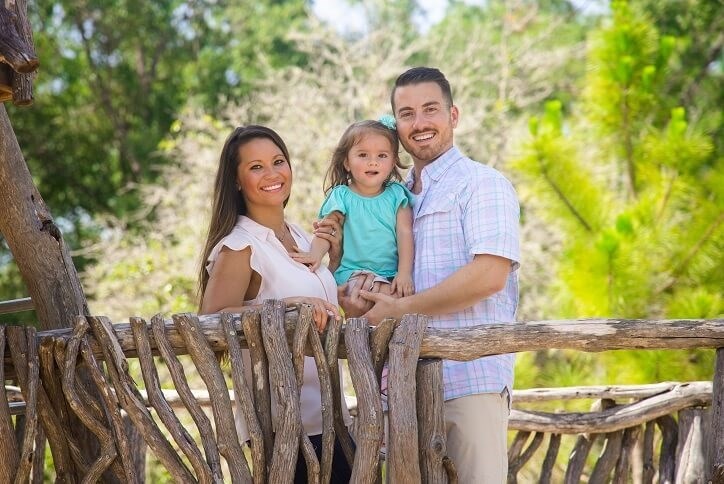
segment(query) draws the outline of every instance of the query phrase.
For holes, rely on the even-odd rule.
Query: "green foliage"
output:
[[[588,72],[583,93],[567,117],[560,102],[548,102],[543,115],[530,121],[530,137],[515,164],[526,176],[525,189],[537,196],[542,215],[561,230],[564,240],[555,283],[550,286],[551,317],[710,318],[722,316],[721,289],[724,285],[724,268],[721,256],[724,239],[724,200],[714,184],[722,182],[722,161],[716,157],[712,139],[690,122],[684,107],[669,108],[664,89],[668,81],[668,65],[674,61],[679,40],[661,35],[648,17],[626,2],[613,2],[611,21],[592,33],[587,54]],[[639,382],[707,377],[711,372],[711,352],[615,352],[602,356],[608,377]]]

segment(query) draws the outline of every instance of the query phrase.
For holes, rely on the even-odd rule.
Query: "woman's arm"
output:
[[[200,313],[205,314],[224,312],[241,312],[244,307],[243,303],[252,277],[252,270],[250,261],[251,255],[251,248],[247,247],[238,251],[229,249],[225,247],[221,251],[215,263],[203,296]]]
[[[414,294],[414,285],[412,275],[413,266],[414,248],[413,231],[412,233],[413,219],[411,207],[407,206],[398,209],[397,214],[396,227],[398,258],[398,267],[397,274],[393,281],[391,289],[393,294],[403,297]]]
[[[254,308],[259,306],[244,305],[242,301],[254,298],[256,294],[246,295],[254,272],[250,265],[251,249],[248,247],[242,250],[236,251],[225,248],[221,251],[209,279],[203,298],[200,314],[207,314],[224,312],[239,313],[246,309]],[[283,298],[284,302],[288,304],[308,304],[312,306],[314,324],[320,331],[324,329],[329,316],[339,319],[340,315],[337,306],[320,298],[299,296]]]

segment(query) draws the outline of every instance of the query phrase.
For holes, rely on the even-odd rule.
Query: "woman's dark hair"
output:
[[[246,205],[240,189],[237,184],[237,170],[240,162],[239,155],[240,147],[253,139],[264,138],[271,140],[282,152],[286,160],[290,163],[289,152],[282,138],[272,129],[259,125],[249,125],[242,127],[237,127],[227,138],[222,149],[214,185],[214,191],[211,218],[202,256],[198,282],[199,306],[203,298],[209,277],[206,268],[206,264],[211,251],[221,239],[230,233],[237,221],[238,215],[246,215]]]
[[[394,157],[394,163],[390,178],[401,181],[402,179],[400,170],[408,168],[400,162],[399,153],[399,140],[396,131],[390,129],[378,121],[370,120],[367,120],[354,123],[347,128],[341,137],[334,151],[331,162],[325,177],[324,189],[325,195],[334,187],[340,185],[348,185],[351,180],[350,174],[345,167],[344,164],[351,149],[365,136],[371,133],[379,134],[388,139],[392,148],[392,153]]]

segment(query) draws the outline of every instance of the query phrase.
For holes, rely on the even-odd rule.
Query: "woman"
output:
[[[250,306],[260,305],[265,299],[280,299],[288,303],[304,303],[312,305],[314,322],[319,331],[324,328],[330,316],[338,319],[337,290],[333,276],[325,266],[313,271],[288,257],[290,252],[309,250],[311,237],[297,226],[285,221],[284,210],[291,193],[292,175],[288,151],[281,137],[271,129],[261,126],[251,125],[234,129],[224,144],[215,183],[212,215],[203,257],[206,263],[200,274],[201,314],[224,312],[238,312]],[[303,428],[319,453],[321,449],[322,428],[320,386],[314,359],[306,356],[300,399]],[[338,443],[334,455],[332,482],[347,482],[352,474]],[[337,221],[329,219],[314,233],[328,240],[337,252],[340,245],[337,239],[341,229]],[[300,453],[294,482],[306,482],[306,466]],[[239,419],[236,424],[243,439],[248,437],[245,423]],[[342,398],[343,411],[349,423],[346,407]],[[245,363],[247,374],[250,367],[247,356]]]

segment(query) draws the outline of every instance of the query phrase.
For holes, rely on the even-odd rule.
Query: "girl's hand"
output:
[[[415,292],[414,285],[411,275],[407,274],[399,274],[393,279],[391,286],[391,290],[392,294],[398,297],[404,297],[412,295]]]
[[[325,329],[328,319],[331,315],[336,321],[341,319],[339,308],[335,305],[323,299],[314,297],[290,297],[282,299],[288,304],[307,304],[312,306],[313,312],[313,320],[318,331],[322,331]]]
[[[312,253],[299,251],[297,247],[294,247],[294,252],[289,253],[290,258],[309,267],[310,271],[314,272],[320,267],[321,263],[321,258],[316,258]]]
[[[339,267],[342,255],[342,243],[344,215],[336,211],[331,213],[324,218],[318,221],[313,223],[314,230],[313,233],[316,237],[322,238],[330,243],[330,247],[328,252],[329,258],[329,262],[328,269],[333,272]]]

